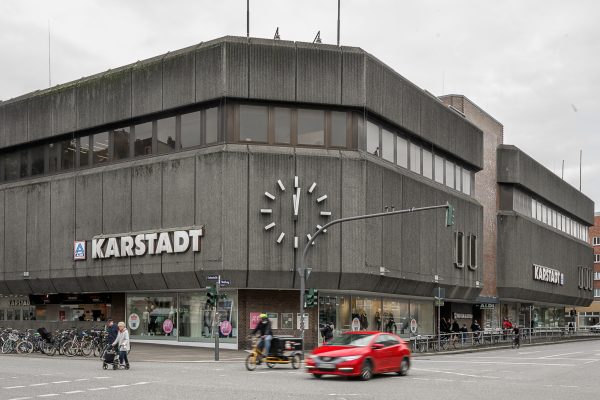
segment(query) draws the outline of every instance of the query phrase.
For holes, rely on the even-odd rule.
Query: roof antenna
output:
[[[277,27],[276,30],[274,37],[274,40],[280,40],[279,27]]]
[[[322,43],[320,35],[320,31],[318,31],[313,41],[313,43],[317,43],[320,44]]]

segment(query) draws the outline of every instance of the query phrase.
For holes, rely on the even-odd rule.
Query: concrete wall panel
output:
[[[350,106],[363,106],[366,104],[365,81],[365,53],[355,48],[347,47],[342,47],[342,104]]]
[[[383,97],[385,81],[384,82],[385,70],[385,66],[373,57],[367,55],[365,58],[365,77],[364,77],[366,89],[365,97],[366,101],[366,107],[372,111],[379,114],[383,114],[383,105],[384,97]],[[402,121],[395,121],[400,123]]]
[[[26,218],[27,228],[27,238],[25,246],[27,253],[26,259],[27,263],[27,270],[32,276],[49,281],[50,275],[50,242],[47,240],[50,234],[50,183],[46,182],[33,185],[27,187],[27,214]]]
[[[126,69],[117,71],[106,74],[103,80],[105,87],[105,104],[104,115],[105,121],[117,121],[131,118],[132,114],[132,67]]]
[[[23,143],[27,141],[28,131],[28,104],[27,100],[22,100],[20,101],[12,102],[3,106],[4,110],[3,133],[5,146],[10,146]]]
[[[382,266],[383,230],[383,223],[381,218],[376,218],[372,219],[368,219],[364,221],[364,227],[363,238],[366,251],[365,263],[363,268],[365,272],[377,276],[379,273],[379,267]],[[366,166],[366,187],[367,187],[365,200],[366,212],[368,214],[383,212],[383,185],[384,169],[374,163],[368,163]]]
[[[27,269],[26,261],[27,253],[26,249],[27,229],[27,188],[20,187],[9,189],[5,190],[5,209],[10,211],[5,213],[5,234],[4,238],[5,254],[4,260],[5,266],[5,279],[8,281],[23,279],[23,274]]]
[[[52,134],[52,118],[53,98],[50,94],[45,94],[40,96],[36,96],[29,99],[28,104],[28,110],[27,114],[28,118],[28,141],[31,141],[41,139],[48,137]]]
[[[206,46],[201,46],[196,50],[195,59],[195,95],[196,102],[200,102],[220,97],[224,95],[225,91],[224,82],[225,84],[225,77],[223,67],[225,57],[224,53],[225,47],[223,43]]]
[[[386,277],[402,278],[403,257],[402,250],[398,244],[402,242],[402,232],[403,214],[396,216],[384,217],[380,219],[383,226],[382,250],[383,254],[382,261],[382,266],[390,271],[385,273]],[[385,207],[389,207],[388,210],[392,207],[396,210],[402,209],[402,199],[403,177],[391,170],[383,170],[383,197],[382,201],[383,211],[385,211]]]
[[[341,50],[336,46],[331,46],[319,44],[313,44],[297,43],[296,57],[297,69],[296,100],[300,102],[322,103],[333,104],[341,104]]]
[[[383,78],[382,115],[389,119],[401,125],[403,120],[402,109],[403,111],[403,98],[402,94],[404,86],[404,79],[393,71],[388,69],[384,69]]]
[[[5,220],[5,192],[0,190],[0,294],[5,294],[10,293],[5,283],[4,284],[6,267],[5,252],[4,253],[6,237]]]
[[[225,92],[227,96],[244,98],[248,97],[248,47],[245,39],[241,40],[235,40],[224,44],[226,57],[224,68],[225,68],[225,84],[226,90]]]
[[[300,198],[299,219],[296,232],[300,239],[299,255],[308,241],[307,234],[313,235],[318,230],[317,225],[323,226],[328,222],[341,216],[342,195],[341,178],[340,151],[323,152],[305,149],[296,149],[296,174],[299,178]],[[331,227],[326,233],[321,233],[307,254],[306,263],[312,267],[312,272],[308,282],[317,283],[324,288],[336,289],[338,285],[341,266],[341,255],[339,243],[341,242],[341,225]],[[328,211],[333,214],[329,217],[320,215],[321,211]],[[308,190],[313,183],[318,184],[311,194]],[[327,198],[318,203],[317,200],[326,194]],[[286,200],[291,201],[291,193],[287,193]],[[297,278],[296,287],[300,286]],[[289,189],[293,189],[292,181]],[[305,214],[302,219],[300,213]]]
[[[72,85],[61,87],[52,91],[53,104],[52,109],[52,134],[58,135],[63,133],[75,131],[77,128],[77,122],[78,108],[76,99],[77,87],[74,83]]]
[[[248,211],[248,246],[249,252],[248,269],[248,287],[270,287],[291,288],[293,284],[295,263],[293,245],[295,236],[299,237],[299,252],[306,243],[306,233],[301,229],[296,230],[293,218],[292,196],[293,192],[293,179],[295,175],[295,161],[293,149],[279,149],[271,151],[267,148],[263,149],[257,146],[250,149],[248,173],[249,196]],[[282,231],[286,235],[280,245],[275,243]],[[263,208],[272,210],[272,214],[260,214]],[[271,200],[265,196],[265,191],[275,196],[275,200]],[[278,185],[277,180],[282,180],[285,190],[281,190]],[[264,230],[272,221],[276,224],[272,229]],[[256,271],[269,271],[266,275]],[[300,177],[305,182],[306,177]]]
[[[420,262],[420,281],[431,282],[436,272],[438,264],[438,251],[432,251],[432,247],[437,243],[436,231],[436,227],[445,222],[438,216],[441,214],[440,210],[429,210],[418,213],[420,227],[419,231],[420,235],[418,240],[419,244]],[[436,194],[437,190],[428,185],[421,184],[421,191],[419,204],[423,206],[432,205],[437,205],[436,200]]]
[[[163,104],[163,65],[161,59],[155,59],[152,61],[148,61],[136,64],[132,70],[132,116],[139,116],[162,110]]]
[[[422,137],[421,125],[420,124],[421,120],[420,111],[421,99],[423,95],[421,90],[408,81],[404,80],[404,84],[402,90],[402,126],[414,133]]]
[[[6,133],[5,112],[5,107],[0,106],[0,148],[2,148],[6,146]]]
[[[175,107],[194,103],[195,99],[195,52],[186,52],[177,55],[167,56],[163,60],[163,109],[170,109]]]
[[[294,101],[296,97],[296,50],[294,42],[280,41],[275,44],[271,41],[267,40],[254,39],[249,46],[249,67],[250,71],[249,80],[249,98],[266,99],[286,101]]]
[[[422,217],[421,213],[410,213],[402,216],[401,234],[404,240],[400,244],[403,257],[403,275],[408,279],[417,281],[421,279],[420,273],[421,251],[419,244],[419,240],[421,236],[421,228],[420,218]],[[405,177],[403,178],[402,205],[402,209],[414,207],[421,204],[421,194],[422,186],[416,180]]]
[[[100,125],[106,122],[105,118],[106,92],[106,88],[104,82],[105,76],[101,77],[96,77],[88,80],[82,81],[78,84],[76,92],[77,110],[77,129],[83,129]]]
[[[431,95],[423,94],[420,98],[420,117],[421,137],[431,143],[440,143],[441,139],[445,141],[445,145],[449,145],[446,139],[446,135],[438,135],[438,115],[443,113],[443,106],[436,101]]]

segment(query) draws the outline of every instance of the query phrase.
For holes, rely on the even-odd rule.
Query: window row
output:
[[[477,236],[473,235],[466,235],[462,232],[454,232],[454,263],[457,268],[462,268],[466,265],[473,270],[477,269],[478,265]]]
[[[579,267],[579,279],[578,286],[580,289],[587,290],[593,290],[593,269],[591,269],[587,267]]]
[[[595,246],[600,245],[600,237],[593,237],[593,245]]]
[[[349,147],[352,114],[340,111],[329,111],[314,109],[307,109],[279,107],[271,107],[256,105],[237,105],[234,107],[235,125],[234,140],[245,143],[263,143],[289,145],[299,145],[344,148]]]
[[[402,135],[387,129],[371,121],[366,121],[366,152],[378,156],[399,166],[421,175],[431,180],[468,195],[474,194],[474,172],[473,172],[417,143]]]
[[[5,154],[0,159],[0,181],[9,181],[27,177],[100,165],[107,162],[155,154],[162,154],[193,147],[219,142],[219,108],[215,107],[194,112],[122,127],[98,133],[58,141]]]
[[[600,254],[594,254],[594,263],[600,263]]]
[[[596,298],[600,298],[600,288],[596,288],[595,290],[594,288],[594,297]]]
[[[576,238],[583,241],[588,241],[588,227],[570,218],[549,206],[533,198],[529,195],[522,191],[515,189],[513,192],[513,207],[514,211],[535,219]]]
[[[600,280],[600,272],[594,272],[594,279],[595,281]]]

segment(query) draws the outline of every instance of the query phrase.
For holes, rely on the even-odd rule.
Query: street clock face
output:
[[[277,180],[276,190],[272,193],[268,191],[264,192],[265,206],[259,210],[267,223],[264,227],[265,231],[274,231],[278,232],[275,242],[278,244],[284,243],[286,236],[293,237],[293,244],[294,248],[298,248],[300,240],[298,236],[292,236],[293,232],[285,232],[279,229],[275,221],[276,218],[286,217],[284,216],[275,216],[273,211],[274,205],[278,202],[283,202],[288,201],[292,203],[292,217],[296,222],[299,218],[303,218],[303,205],[307,202],[314,202],[317,204],[318,216],[324,223],[316,225],[314,233],[323,226],[332,215],[331,211],[326,207],[327,194],[317,195],[315,191],[318,183],[314,182],[303,189],[300,185],[299,177],[295,176],[293,180],[293,187],[286,187],[282,180]],[[305,243],[312,238],[311,233],[306,233]],[[323,233],[328,232],[324,229]]]

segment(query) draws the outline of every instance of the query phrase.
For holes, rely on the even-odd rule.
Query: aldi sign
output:
[[[74,260],[85,260],[86,258],[86,242],[84,241],[74,241],[74,248],[73,252]]]

